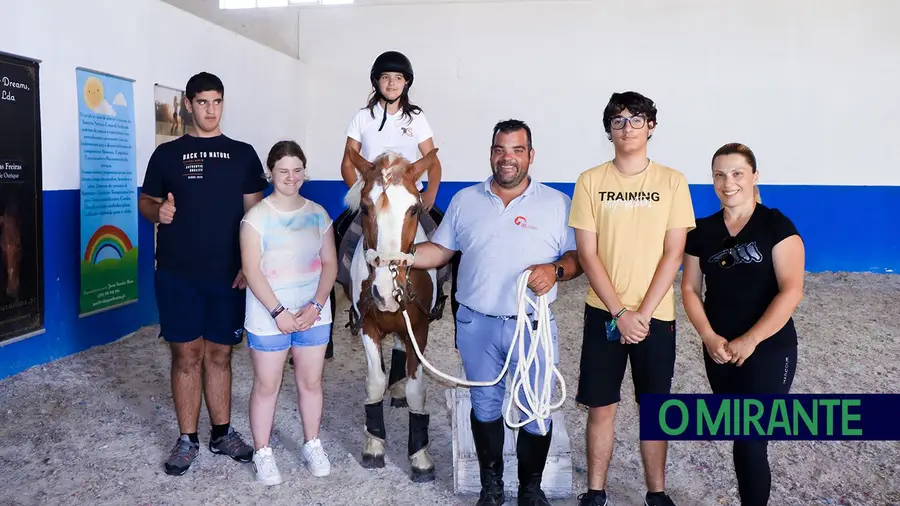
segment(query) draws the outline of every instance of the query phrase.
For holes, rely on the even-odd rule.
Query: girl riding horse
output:
[[[356,112],[346,130],[347,138],[341,169],[342,176],[349,189],[357,182],[359,175],[348,153],[357,152],[370,162],[383,153],[391,150],[408,160],[417,160],[419,153],[429,153],[435,148],[432,129],[422,109],[410,102],[409,91],[414,79],[414,73],[409,59],[400,52],[388,51],[377,57],[369,73],[373,91],[366,107]],[[358,212],[348,208],[334,221],[339,263],[338,283],[347,288],[350,283],[350,263],[363,229]],[[427,171],[427,186],[423,185],[421,176],[416,182],[416,189],[421,193],[423,213],[418,218],[429,238],[443,218],[443,212],[434,205],[441,178],[441,164],[437,160]],[[388,386],[392,391],[392,406],[406,406],[404,389],[406,354],[401,341],[395,337]],[[451,302],[454,314],[456,310],[455,289],[458,258],[438,273],[438,303],[433,314],[438,319],[442,313],[445,296],[442,289],[443,282],[452,275]],[[358,329],[351,310],[351,329],[355,335]],[[331,339],[326,357],[333,356]],[[331,303],[334,311],[335,297],[332,292]]]

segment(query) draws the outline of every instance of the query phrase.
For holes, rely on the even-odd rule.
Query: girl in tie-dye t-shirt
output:
[[[255,451],[254,458],[257,481],[273,486],[282,482],[269,442],[279,388],[288,351],[292,354],[299,396],[298,400],[305,441],[299,455],[314,476],[324,476],[330,473],[330,464],[318,437],[323,405],[322,374],[332,318],[329,296],[337,275],[336,248],[331,230],[332,220],[322,206],[299,195],[300,188],[306,179],[306,159],[300,147],[292,141],[282,141],[275,145],[268,155],[266,176],[273,183],[274,191],[245,214],[241,224],[242,267],[247,283],[245,324],[254,372],[250,401],[250,422]]]

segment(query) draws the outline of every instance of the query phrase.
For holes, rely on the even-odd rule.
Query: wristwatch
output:
[[[324,307],[323,305],[318,303],[317,301],[313,300],[311,303],[316,309],[318,313],[321,313]]]
[[[561,279],[564,275],[564,270],[562,266],[561,265],[553,264],[555,267],[555,272],[556,278],[557,280]]]

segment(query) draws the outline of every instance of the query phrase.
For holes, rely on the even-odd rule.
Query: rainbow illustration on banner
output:
[[[107,224],[98,228],[89,240],[84,253],[84,262],[92,264],[96,264],[103,260],[112,259],[120,259],[124,257],[126,253],[133,248],[132,243],[124,231],[117,227],[112,225]]]

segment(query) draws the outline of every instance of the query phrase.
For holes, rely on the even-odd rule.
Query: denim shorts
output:
[[[326,324],[313,327],[305,331],[296,332],[289,334],[259,335],[247,332],[249,348],[259,351],[270,352],[284,351],[293,346],[298,347],[307,347],[318,346],[327,344],[329,340],[331,324]]]

